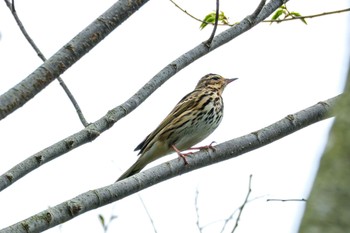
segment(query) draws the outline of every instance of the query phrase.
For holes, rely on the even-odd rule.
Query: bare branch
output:
[[[261,0],[255,11],[249,16],[248,17],[250,20],[250,22],[252,25],[256,23],[256,19],[265,5],[266,1],[267,0]]]
[[[248,201],[249,196],[251,192],[251,184],[252,176],[251,174],[249,178],[249,182],[248,191],[246,197],[243,203],[239,209],[239,211],[236,221],[235,225],[232,230],[231,233],[232,233],[237,229],[239,220],[240,220],[240,218],[244,208]]]
[[[200,219],[199,212],[198,200],[199,194],[198,188],[196,189],[195,198],[195,209],[197,218],[196,223],[198,229],[200,233],[202,233],[202,231],[203,227],[200,226],[199,219]]]
[[[33,155],[16,165],[4,174],[0,176],[0,191],[10,186],[19,179],[40,166],[86,143],[94,140],[102,133],[113,126],[118,121],[134,110],[138,106],[160,86],[177,72],[190,64],[194,61],[207,54],[213,50],[225,44],[253,27],[250,23],[248,19],[244,19],[234,27],[230,28],[214,37],[210,50],[202,43],[179,57],[164,68],[157,74],[137,92],[125,102],[111,110],[104,116],[84,129],[56,143]],[[258,16],[257,21],[261,21],[267,17],[273,12],[282,4],[282,0],[271,0]],[[0,98],[0,120],[1,118],[1,111],[2,95]],[[4,114],[6,116],[8,112]]]
[[[215,151],[203,150],[188,156],[187,160],[190,164],[186,166],[178,159],[174,159],[149,169],[108,186],[86,192],[72,199],[50,208],[0,231],[0,233],[7,233],[14,232],[23,233],[28,231],[33,233],[42,231],[72,219],[86,212],[103,206],[116,201],[166,180],[174,177],[212,164],[231,159],[243,154],[271,143],[294,132],[331,116],[334,113],[331,111],[339,97],[340,96],[324,101],[294,114],[292,114],[273,124],[250,134],[219,144],[215,147]]]
[[[34,42],[25,29],[23,24],[19,18],[19,17],[16,10],[15,9],[15,1],[13,0],[11,4],[9,0],[5,0],[5,2],[7,6],[11,12],[20,30],[26,39],[32,47],[37,54],[41,60],[45,61],[46,59]]]
[[[5,93],[0,96],[0,120],[4,118],[22,106],[26,103],[47,86],[56,78],[63,73],[101,41],[130,16],[146,3],[150,0],[119,0],[103,14],[88,26],[89,30],[85,29],[76,36],[26,78]]]
[[[268,199],[266,200],[267,202],[272,201],[274,201],[287,202],[292,201],[299,201],[297,202],[301,201],[305,202],[308,200],[303,198],[302,198],[300,199]]]
[[[57,79],[59,82],[59,83],[64,90],[68,97],[72,103],[77,113],[80,120],[84,127],[87,127],[89,124],[83,114],[79,105],[70,91],[66,85],[63,80],[59,75],[57,78]]]
[[[249,178],[249,182],[248,191],[245,199],[242,205],[237,209],[226,219],[225,218],[224,224],[220,232],[223,233],[227,225],[233,218],[237,211],[239,212],[237,218],[236,217],[236,222],[234,227],[232,231],[233,233],[238,226],[238,223],[240,219],[241,214],[245,206],[248,202],[248,199],[251,192],[251,183],[252,175],[250,175]]]
[[[224,220],[217,220],[209,223],[203,226],[200,226],[199,221],[200,216],[199,215],[199,209],[198,202],[199,192],[197,188],[195,198],[195,207],[197,218],[196,224],[199,231],[201,233],[203,229],[213,224],[224,221],[224,224],[222,228],[221,232],[223,232],[228,222],[233,219],[233,217],[237,211],[241,210],[240,209],[236,209],[230,216],[230,217]],[[246,204],[253,201],[261,198],[265,196],[265,195],[263,196],[259,196],[249,200],[248,199]]]
[[[172,0],[169,1],[172,2],[176,7],[189,16],[195,20],[202,23],[206,23],[211,24],[213,25],[214,24],[210,22],[206,22],[196,17],[191,14],[186,10],[180,7],[177,3]],[[222,24],[217,24],[220,25],[224,25]],[[229,25],[232,26],[234,25]]]
[[[46,60],[45,56],[43,54],[29,35],[26,30],[17,13],[15,9],[14,0],[12,0],[12,5],[8,0],[4,0],[10,10],[16,21],[22,33],[34,50],[37,54],[41,60],[45,62]],[[59,75],[56,79],[60,82],[59,83],[66,93],[68,97],[72,103],[79,117],[79,118],[85,128],[88,124],[83,114],[79,105],[72,94],[69,89],[66,85],[63,80]]]
[[[141,196],[139,194],[138,196],[143,206],[145,211],[146,211],[148,217],[152,225],[154,232],[157,233],[157,230],[152,217],[149,212],[148,209],[145,204]]]

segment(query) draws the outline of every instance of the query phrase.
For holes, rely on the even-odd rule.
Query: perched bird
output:
[[[226,86],[238,78],[226,79],[219,75],[215,74],[208,74],[201,78],[193,91],[183,97],[175,107],[153,132],[148,135],[135,149],[135,151],[140,150],[138,159],[126,172],[121,175],[117,181],[124,179],[139,172],[148,164],[153,161],[173,152],[177,152],[179,156],[183,158],[186,164],[185,154],[180,151],[191,149],[190,147],[200,142],[212,133],[218,126],[222,120],[224,107],[223,103],[222,94]]]

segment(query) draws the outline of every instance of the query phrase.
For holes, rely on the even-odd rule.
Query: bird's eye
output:
[[[219,77],[215,76],[216,77],[211,78],[216,81],[219,80]]]

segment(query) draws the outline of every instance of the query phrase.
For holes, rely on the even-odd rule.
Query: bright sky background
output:
[[[39,168],[0,193],[0,229],[15,223],[49,207],[70,199],[84,192],[110,184],[137,159],[134,149],[159,123],[182,97],[193,89],[199,79],[207,73],[218,73],[228,78],[239,77],[239,80],[227,87],[224,93],[225,113],[222,125],[200,145],[206,145],[213,141],[220,143],[255,131],[291,114],[341,93],[349,57],[349,12],[307,20],[308,26],[298,21],[270,25],[265,22],[192,64],[173,77],[159,89],[137,109],[92,143],[83,146]],[[199,191],[198,204],[201,226],[216,222],[205,228],[203,232],[220,232],[224,220],[243,202],[248,190],[249,175],[253,173],[251,199],[259,198],[246,205],[236,233],[248,232],[295,233],[304,206],[304,202],[266,202],[266,198],[306,198],[322,152],[324,147],[331,120],[316,124],[265,147],[228,161],[195,171],[162,183],[110,205],[87,213],[47,232],[103,232],[97,216],[102,213],[107,219],[111,214],[119,216],[110,226],[110,232],[153,232],[152,226],[139,198],[141,196],[159,232],[196,232],[195,192]],[[198,23],[177,9],[170,1],[154,0],[146,4],[93,50],[62,75],[79,103],[88,121],[93,122],[127,99],[167,64],[209,37],[211,26],[200,32]],[[1,140],[0,173],[2,174],[27,157],[82,129],[76,113],[56,80],[27,104],[0,122]],[[16,9],[27,30],[47,58],[52,55],[79,32],[112,5],[114,1],[74,1],[16,0]],[[3,93],[26,77],[42,63],[20,32],[4,2],[0,7],[0,93]],[[306,15],[347,8],[350,4],[348,0],[328,1],[311,0],[307,1],[292,0],[288,5],[289,9]],[[254,10],[259,1],[234,1],[222,0],[221,8],[233,23],[239,21]],[[200,18],[215,9],[215,1],[191,0],[176,0],[180,6]],[[151,164],[152,166],[176,157],[175,153]],[[235,222],[231,222],[225,232],[230,232]],[[220,27],[219,32],[227,28]]]

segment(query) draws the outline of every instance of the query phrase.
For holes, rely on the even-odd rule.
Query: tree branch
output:
[[[264,197],[262,196],[256,197],[252,199],[248,200],[248,198],[251,192],[251,183],[252,175],[250,175],[249,180],[248,192],[247,192],[245,201],[244,202],[240,207],[240,208],[234,210],[232,214],[227,218],[223,220],[216,220],[207,224],[203,226],[200,225],[199,220],[199,212],[198,201],[199,193],[198,189],[196,190],[195,201],[195,209],[197,218],[196,223],[198,229],[200,233],[202,233],[203,229],[213,224],[220,222],[224,222],[223,226],[220,232],[224,232],[228,222],[232,220],[236,212],[238,211],[242,212],[244,207],[246,204],[255,200]],[[239,218],[237,218],[236,219],[236,226],[238,226],[238,222]],[[240,217],[241,213],[239,213],[239,217]]]
[[[294,16],[292,17],[294,18],[290,18],[275,20],[265,20],[261,22],[264,22],[272,23],[274,22],[279,23],[285,21],[296,20],[319,17],[333,14],[342,13],[350,11],[350,8],[346,8],[346,9],[339,10],[327,12],[316,14],[304,16],[298,16],[300,17]],[[176,3],[172,0],[170,0],[178,9],[193,19],[201,23],[214,24],[210,22],[206,22],[195,16],[191,14],[186,10],[181,7]],[[227,23],[229,24],[218,23],[218,26],[233,26],[237,24],[238,23]]]
[[[209,48],[210,48],[212,41],[215,35],[216,30],[218,25],[219,15],[219,0],[216,0],[216,10],[215,21],[213,29],[211,34],[209,38],[205,43],[205,45]]]
[[[242,205],[240,206],[238,215],[236,219],[236,222],[231,232],[232,233],[237,229],[240,218],[244,208],[248,202],[248,199],[251,193],[251,184],[252,176],[251,174],[249,178],[249,182],[248,191],[246,197]]]
[[[180,7],[177,3],[172,0],[169,1],[172,2],[176,7],[189,16],[195,20],[199,22],[204,23],[213,24],[210,22],[206,22],[196,17],[191,14],[186,10]],[[220,25],[224,25],[222,24],[217,24]],[[232,26],[234,25],[229,25]]]
[[[200,226],[200,220],[199,222],[200,218],[199,211],[198,201],[199,193],[198,188],[196,189],[195,198],[195,204],[196,218],[197,216],[196,220],[196,224],[198,229],[200,233],[202,233],[203,228],[204,227]]]
[[[302,202],[306,202],[307,200],[303,198],[300,199],[268,199],[266,200],[267,202],[272,201],[289,202],[292,201]]]
[[[184,166],[182,161],[177,158],[154,167],[108,186],[86,192],[72,199],[50,208],[4,229],[0,230],[0,233],[13,233],[11,232],[24,233],[29,232],[33,233],[43,231],[70,220],[88,211],[98,208],[116,201],[161,182],[182,174],[213,164],[233,158],[271,143],[294,132],[324,119],[331,117],[332,109],[339,97],[339,96],[324,101],[294,114],[289,115],[281,120],[271,125],[249,134],[217,145],[214,150],[203,150],[188,156],[187,159],[190,165]]]
[[[339,10],[327,12],[325,12],[317,14],[310,15],[304,16],[294,16],[291,18],[280,19],[274,20],[264,20],[263,22],[273,23],[274,22],[278,23],[286,21],[297,20],[303,19],[314,18],[328,15],[341,13],[350,11],[350,8],[346,8],[346,9]]]
[[[255,24],[256,23],[255,21],[257,17],[260,13],[264,6],[265,6],[266,0],[261,0],[258,6],[254,12],[249,16],[250,20],[251,25],[252,24]]]
[[[41,60],[45,62],[46,60],[45,56],[43,54],[29,35],[26,30],[17,13],[15,9],[14,0],[12,0],[12,4],[8,1],[10,0],[5,0],[5,2],[10,10],[16,21],[22,33],[34,50],[37,54]],[[66,93],[68,97],[72,103],[77,112],[78,116],[84,127],[86,127],[88,124],[83,114],[79,105],[72,94],[69,89],[66,85],[63,80],[59,75],[56,79],[60,82],[59,83]]]
[[[147,2],[149,0],[119,0],[110,8],[70,41],[26,78],[5,93],[0,96],[0,120],[4,118],[25,104],[71,66],[87,53],[110,33]]]
[[[138,196],[141,202],[148,217],[150,221],[153,228],[154,233],[157,233],[157,229],[156,227],[153,219],[147,208],[147,207],[144,202],[141,196],[139,194]]]
[[[230,41],[253,27],[250,23],[247,17],[234,27],[230,28],[214,37],[210,50],[202,43],[179,57],[164,68],[157,74],[137,92],[124,103],[111,110],[104,116],[84,129],[56,143],[33,155],[16,165],[4,174],[0,176],[0,191],[8,187],[19,179],[40,166],[88,142],[92,141],[105,131],[113,126],[118,121],[134,110],[138,106],[160,86],[177,72],[190,64],[194,61],[207,54],[213,50]],[[267,4],[260,13],[255,22],[260,22],[274,12],[283,2],[280,0],[273,0]],[[0,103],[2,103],[1,96],[0,98]]]

